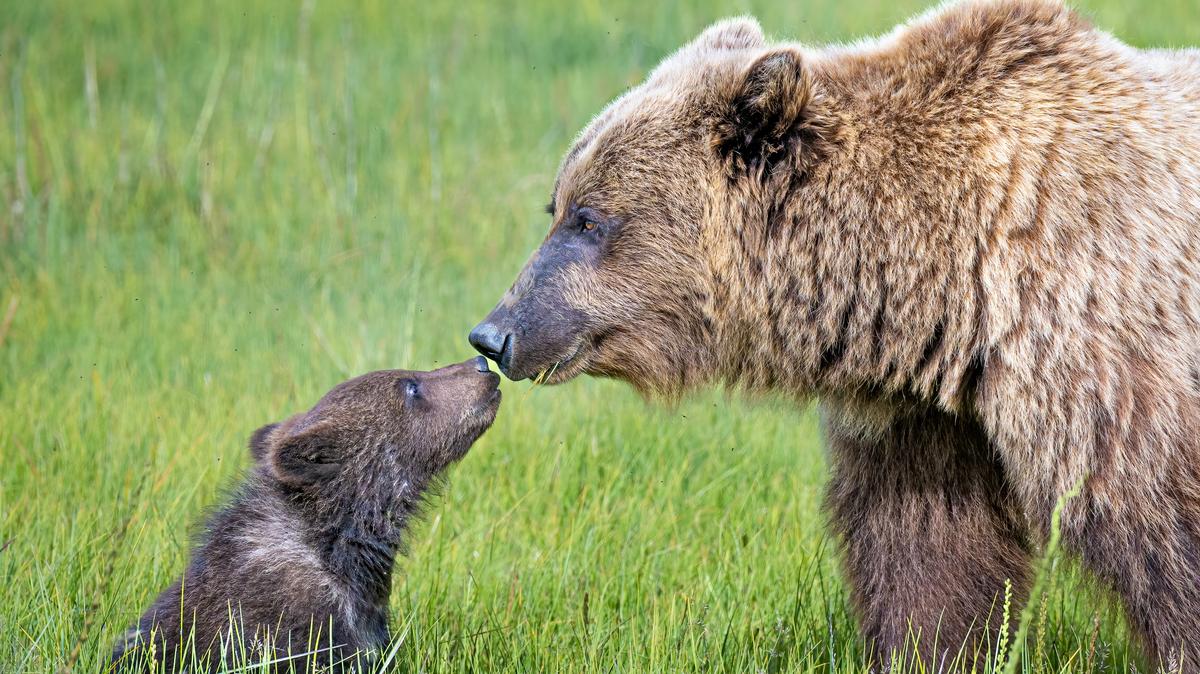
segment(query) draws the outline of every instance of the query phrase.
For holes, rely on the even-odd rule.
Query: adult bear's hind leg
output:
[[[911,655],[914,641],[923,661],[935,666],[948,665],[965,645],[964,653],[982,655],[990,631],[998,628],[1006,581],[1013,583],[1014,616],[1023,600],[1030,566],[1030,551],[1023,519],[1017,515],[1003,473],[977,423],[929,409],[892,420],[884,432],[866,436],[847,422],[843,410],[826,405],[825,426],[833,462],[833,475],[826,501],[830,522],[841,543],[844,570],[864,635],[883,664],[906,647]]]

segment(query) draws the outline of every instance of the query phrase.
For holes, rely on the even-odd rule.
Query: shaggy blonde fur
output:
[[[1055,502],[1078,484],[1083,489],[1063,513],[1064,541],[1121,598],[1151,657],[1196,671],[1200,638],[1200,147],[1200,53],[1133,50],[1053,0],[977,0],[946,5],[873,42],[826,48],[768,42],[749,18],[720,22],[661,64],[643,83],[614,102],[585,129],[563,163],[554,193],[554,233],[572,225],[577,207],[605,214],[615,223],[598,262],[565,265],[556,275],[524,276],[505,301],[518,308],[526,288],[557,283],[564,303],[582,315],[573,353],[556,355],[552,382],[585,373],[626,379],[644,391],[671,394],[708,382],[821,398],[834,464],[828,505],[866,636],[882,654],[902,645],[910,626],[923,635],[920,648],[928,658],[978,637],[1006,578],[1024,591],[1033,547],[1046,536]]]

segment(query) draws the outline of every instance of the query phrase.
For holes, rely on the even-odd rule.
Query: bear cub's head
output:
[[[249,444],[260,474],[301,498],[308,495],[311,500],[342,496],[363,504],[417,489],[461,457],[492,423],[500,406],[499,376],[489,370],[486,360],[480,357],[429,372],[390,370],[372,372],[344,382],[327,393],[313,408],[279,423],[267,425],[255,432]]]

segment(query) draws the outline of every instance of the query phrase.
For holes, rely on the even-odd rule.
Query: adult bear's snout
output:
[[[512,334],[503,330],[490,320],[486,320],[475,327],[469,334],[469,343],[484,356],[495,362],[502,371],[507,373],[512,351]]]

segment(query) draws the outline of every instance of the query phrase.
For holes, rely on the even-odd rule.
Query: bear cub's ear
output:
[[[332,425],[325,423],[317,423],[300,431],[292,432],[274,442],[274,450],[268,453],[268,462],[275,476],[283,482],[297,487],[308,486],[332,479],[341,471],[342,455],[338,445],[336,432]]]
[[[253,433],[248,444],[251,454],[255,462],[262,462],[268,453],[270,434],[280,425],[277,423],[271,423],[260,428]]]
[[[792,141],[812,120],[808,119],[812,97],[811,82],[800,52],[794,48],[785,47],[768,51],[749,66],[735,83],[722,118],[717,122],[717,150],[736,167],[744,170],[769,169],[772,164],[786,155]]]

